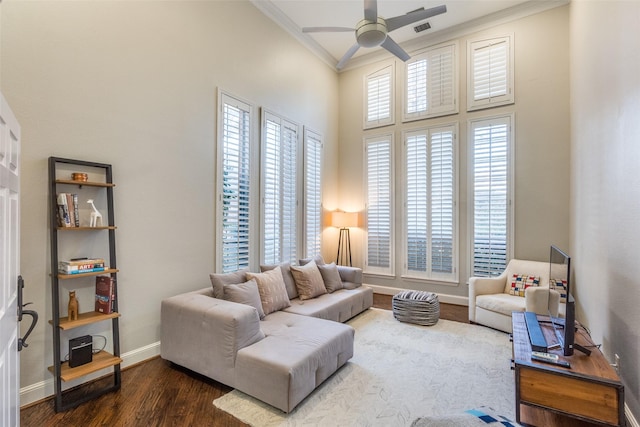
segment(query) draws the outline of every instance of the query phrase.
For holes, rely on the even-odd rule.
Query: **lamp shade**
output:
[[[358,212],[333,212],[331,221],[333,226],[339,228],[358,227]]]

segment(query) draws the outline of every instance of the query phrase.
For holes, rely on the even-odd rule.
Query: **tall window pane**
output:
[[[455,134],[455,125],[409,132],[405,137],[405,153],[406,165],[405,220],[406,246],[405,273],[412,276],[450,280],[456,280],[456,253],[455,243],[457,214],[455,209],[456,189],[454,148]]]
[[[321,254],[322,212],[321,172],[322,168],[322,150],[323,144],[321,135],[308,129],[305,129],[304,136],[304,157],[305,166],[304,173],[305,179],[304,190],[305,200],[304,207],[305,229],[305,257],[312,257]]]
[[[510,197],[509,155],[511,134],[511,117],[506,117],[476,121],[471,123],[471,135],[473,139],[473,207],[474,211],[473,222],[473,264],[472,275],[477,276],[497,276],[506,268],[509,255]]]
[[[250,178],[251,106],[226,95],[222,95],[221,110],[221,131],[219,135],[221,166],[219,181],[222,188],[220,198],[222,208],[221,219],[221,252],[220,257],[222,272],[230,272],[249,267],[250,255],[250,201],[251,191]]]
[[[263,249],[262,262],[266,264],[273,264],[285,262],[294,262],[297,258],[298,223],[297,216],[297,157],[298,133],[296,125],[265,111],[263,117],[262,149],[263,153],[262,167],[263,209],[262,219],[263,229]]]
[[[367,196],[366,211],[367,228],[366,257],[365,263],[367,272],[392,273],[392,208],[393,204],[392,179],[392,135],[370,138],[365,141],[366,163],[366,192]]]

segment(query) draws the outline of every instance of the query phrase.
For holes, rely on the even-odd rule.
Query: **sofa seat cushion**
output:
[[[525,311],[525,298],[507,294],[491,294],[487,295],[480,295],[476,297],[476,306],[486,310],[498,313],[511,317],[511,313],[514,311]]]
[[[262,340],[237,352],[235,374],[235,385],[237,389],[284,411],[289,412],[319,385],[353,356],[354,330],[350,325],[280,311],[268,315],[261,323],[261,327],[266,337]]]
[[[324,294],[316,298],[304,300],[298,299],[291,300],[291,306],[284,309],[285,312],[320,318],[330,320],[337,322],[344,322],[363,311],[367,309],[373,305],[373,290],[367,286],[362,286],[355,289],[341,289],[329,294]]]

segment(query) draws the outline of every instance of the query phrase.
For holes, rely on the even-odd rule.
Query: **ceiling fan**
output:
[[[427,9],[422,8],[402,15],[386,19],[378,16],[377,9],[377,0],[364,0],[364,19],[358,22],[355,28],[341,27],[306,27],[301,30],[305,33],[318,32],[344,32],[355,31],[356,43],[345,54],[335,67],[341,70],[360,47],[370,48],[371,47],[381,46],[396,56],[403,61],[407,61],[410,57],[387,33],[394,30],[411,24],[446,12],[446,6],[443,5]]]

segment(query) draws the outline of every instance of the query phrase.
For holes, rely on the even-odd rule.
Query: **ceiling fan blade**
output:
[[[387,29],[389,32],[407,25],[441,14],[446,12],[447,10],[445,5],[439,6],[427,9],[410,12],[406,14],[387,19],[386,20]]]
[[[401,48],[395,41],[391,39],[388,35],[385,40],[385,41],[380,45],[403,61],[410,59],[410,55]]]
[[[348,50],[340,60],[336,66],[337,69],[339,70],[343,68],[349,60],[356,52],[359,48],[359,44],[356,43]]]
[[[367,21],[376,22],[377,22],[377,0],[364,0],[364,17]]]
[[[302,28],[302,33],[321,32],[352,32],[356,30],[354,28],[342,27],[306,27]]]

